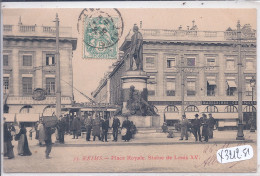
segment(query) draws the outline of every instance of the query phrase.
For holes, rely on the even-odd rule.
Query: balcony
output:
[[[3,25],[3,31],[4,37],[7,36],[29,36],[48,37],[55,37],[56,35],[56,30],[55,26],[45,26],[27,25]],[[59,36],[62,37],[72,37],[72,28],[70,27],[60,27],[59,30]]]

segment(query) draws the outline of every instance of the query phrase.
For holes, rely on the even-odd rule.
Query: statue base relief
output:
[[[130,87],[133,86],[134,86],[135,90],[136,90],[142,93],[143,89],[147,88],[147,79],[149,78],[145,72],[141,70],[136,70],[132,71],[127,71],[121,78],[123,82],[122,84],[123,94],[123,106],[122,113],[129,113],[129,111],[126,107],[127,103],[127,101],[129,98]]]

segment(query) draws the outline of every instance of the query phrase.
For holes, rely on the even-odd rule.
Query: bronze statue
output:
[[[143,70],[143,39],[142,34],[138,31],[138,27],[135,25],[134,24],[133,31],[134,33],[131,38],[130,51],[130,70],[133,70],[133,63],[135,59],[136,67],[137,67],[136,70]]]

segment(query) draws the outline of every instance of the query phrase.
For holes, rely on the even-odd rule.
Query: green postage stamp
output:
[[[83,57],[87,59],[104,59],[102,58],[109,59],[115,59],[117,58],[118,48],[118,44],[119,36],[117,24],[118,24],[118,18],[114,17],[104,17],[100,16],[96,17],[92,17],[86,16],[84,22],[84,32],[83,53]]]

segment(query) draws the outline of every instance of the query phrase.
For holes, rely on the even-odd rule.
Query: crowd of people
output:
[[[8,159],[11,159],[15,157],[14,154],[12,142],[13,140],[18,141],[18,148],[17,146],[18,155],[23,156],[28,156],[32,155],[31,150],[30,152],[27,136],[27,131],[24,123],[20,123],[19,128],[19,130],[16,130],[13,124],[8,125],[5,121],[6,120],[4,117],[4,157],[8,157]]]
[[[14,125],[15,124],[7,124],[5,121],[6,119],[4,118],[4,157],[7,157],[8,159],[12,159],[15,157],[14,154],[12,141],[14,140],[18,142],[17,152],[19,156],[31,156],[32,154],[30,150],[29,143],[27,137],[27,130],[25,124],[26,123],[19,123],[19,129],[17,130]],[[55,131],[55,128],[51,127],[45,125],[41,119],[34,128],[36,129],[32,128],[29,132],[29,136],[32,140],[32,134],[35,130],[36,133],[35,138],[39,140],[39,146],[43,146],[44,143],[46,147],[45,153],[46,155],[46,159],[50,159],[49,155],[51,151],[52,147],[52,143],[51,136]]]
[[[209,117],[208,119],[206,114],[202,114],[202,116],[200,119],[198,114],[195,114],[195,118],[190,121],[186,118],[186,115],[182,115],[182,119],[179,123],[175,125],[175,128],[178,132],[180,129],[181,135],[181,136],[179,140],[188,140],[189,134],[188,136],[188,132],[190,132],[194,135],[195,139],[195,141],[199,141],[198,140],[202,142],[202,140],[203,138],[203,141],[208,142],[208,140],[213,138],[213,134],[214,126],[216,125],[216,121],[213,117],[211,113],[208,113]],[[164,133],[168,133],[168,138],[173,138],[173,130],[168,130],[168,127],[166,121],[162,126],[162,130]]]
[[[78,116],[74,115],[70,125],[70,130],[68,130],[68,122],[65,116],[60,117],[55,125],[51,126],[46,125],[42,118],[29,131],[29,137],[32,141],[32,133],[36,132],[35,133],[35,139],[38,140],[38,145],[46,147],[45,153],[46,159],[50,158],[49,156],[52,149],[52,143],[53,145],[52,136],[55,132],[56,142],[63,144],[65,143],[64,137],[66,133],[74,135],[72,139],[78,139],[84,128],[86,135],[86,141],[91,141],[91,134],[93,137],[93,141],[98,140],[105,142],[108,142],[108,135],[109,129],[112,128],[113,141],[116,142],[118,141],[118,135],[121,134],[123,141],[128,141],[133,138],[137,131],[136,127],[133,122],[127,119],[123,121],[122,126],[120,120],[115,116],[111,127],[109,125],[109,120],[105,119],[94,113],[92,116],[90,115],[85,118],[83,122]],[[20,129],[16,130],[13,124],[4,123],[4,156],[10,159],[14,158],[14,155],[12,142],[13,140],[18,141],[18,155],[23,156],[28,156],[32,155],[31,150],[30,152],[27,136],[27,131],[24,123],[19,124]]]
[[[86,131],[86,141],[90,141],[90,137],[92,132],[93,140],[94,141],[95,141],[97,137],[99,141],[108,142],[108,134],[110,126],[109,125],[109,120],[107,119],[102,118],[97,115],[94,114],[93,116],[87,116],[84,122],[85,127]],[[128,120],[128,117],[127,119],[123,121],[121,129],[122,140],[127,141],[128,141],[132,138],[134,138],[134,136],[137,130],[136,127],[133,122]],[[113,141],[116,142],[118,141],[118,137],[120,126],[121,124],[119,119],[115,116],[113,119],[113,122],[111,127],[112,129]],[[73,123],[75,118],[74,117],[72,124],[75,124]]]

